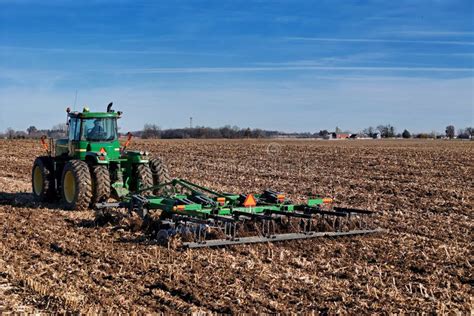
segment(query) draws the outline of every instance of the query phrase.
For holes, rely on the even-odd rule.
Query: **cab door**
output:
[[[77,118],[71,118],[69,124],[68,143],[69,141],[69,156],[71,156],[75,157],[79,155],[79,151],[80,129],[80,120]]]

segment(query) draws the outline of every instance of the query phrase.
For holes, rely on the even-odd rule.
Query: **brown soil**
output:
[[[0,140],[0,172],[0,314],[10,311],[83,312],[189,312],[193,311],[228,312],[317,312],[340,313],[433,312],[444,313],[456,311],[472,314],[473,299],[473,251],[474,143],[441,141],[179,141],[136,141],[134,146],[164,157],[173,176],[185,178],[222,191],[256,193],[268,187],[284,191],[294,200],[303,200],[307,194],[334,196],[340,205],[379,211],[376,222],[380,227],[389,229],[389,233],[355,238],[320,239],[272,244],[237,246],[231,248],[176,251],[153,244],[141,233],[109,226],[95,227],[93,211],[75,212],[64,211],[51,204],[38,204],[31,198],[30,171],[34,158],[42,153],[38,142]]]

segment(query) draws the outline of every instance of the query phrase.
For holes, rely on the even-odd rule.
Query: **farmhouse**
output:
[[[334,132],[333,134],[332,132],[332,138],[335,139],[346,139],[350,138],[351,134],[347,133],[338,133]]]

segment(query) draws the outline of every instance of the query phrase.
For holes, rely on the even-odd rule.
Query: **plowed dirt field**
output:
[[[359,314],[395,312],[473,312],[473,264],[474,142],[422,141],[136,141],[133,146],[163,157],[173,176],[191,180],[218,190],[243,193],[257,193],[268,187],[284,191],[294,200],[303,200],[307,194],[335,196],[339,205],[379,211],[376,220],[380,227],[388,229],[388,233],[354,238],[320,239],[272,244],[236,246],[230,248],[177,251],[158,246],[133,229],[94,225],[94,211],[78,212],[63,211],[54,205],[36,203],[30,192],[30,171],[34,158],[42,153],[38,142],[0,140],[0,314],[10,311],[83,312],[181,312],[202,311],[227,313],[240,312],[310,312]]]

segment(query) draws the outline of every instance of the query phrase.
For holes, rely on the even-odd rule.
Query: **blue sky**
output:
[[[73,105],[77,89],[77,110],[86,104],[93,110],[102,110],[111,101],[126,114],[121,123],[123,131],[140,129],[145,123],[155,123],[164,128],[188,126],[191,115],[195,124],[215,127],[229,125],[287,131],[318,131],[337,127],[358,131],[370,125],[390,124],[413,131],[443,131],[446,125],[453,124],[458,128],[474,125],[474,5],[472,0],[326,1],[281,0],[231,1],[146,1],[124,0],[106,1],[0,0],[0,131],[10,127],[24,130],[30,125],[45,128],[64,121],[66,105]]]

